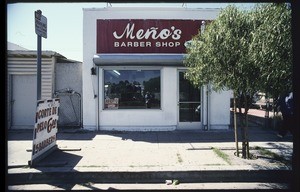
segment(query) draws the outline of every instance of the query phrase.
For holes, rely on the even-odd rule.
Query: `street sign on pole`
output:
[[[38,11],[35,11],[35,33],[40,36],[46,38],[47,38],[47,18],[44,16],[43,16],[41,11],[40,10],[36,10]]]
[[[38,102],[36,115],[35,122],[35,126],[33,132],[33,145],[31,161],[28,162],[30,166],[36,166],[37,162],[46,156],[55,149],[57,148],[56,141],[57,126],[58,116],[58,110],[60,99],[53,99],[41,100],[41,87],[42,81],[41,79],[42,73],[41,67],[42,69],[42,37],[47,38],[47,18],[42,15],[42,10],[38,10],[34,12],[35,16],[35,32],[37,35],[37,98]]]
[[[37,100],[40,100],[41,98],[41,47],[42,37],[47,38],[47,18],[42,15],[42,11],[41,10],[37,10],[34,14],[35,14],[35,31],[37,35]]]

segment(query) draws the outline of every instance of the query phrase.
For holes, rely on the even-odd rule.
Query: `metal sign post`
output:
[[[35,31],[37,35],[37,100],[40,100],[41,98],[41,37],[47,38],[47,19],[46,17],[42,15],[42,11],[41,10],[37,10],[36,12],[35,10]]]
[[[40,100],[41,98],[41,37],[39,34],[37,37],[37,100]]]

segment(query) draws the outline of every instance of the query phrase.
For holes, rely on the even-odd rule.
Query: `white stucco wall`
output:
[[[97,97],[94,96],[98,94],[97,86],[98,88],[97,81],[97,76],[91,76],[91,69],[93,66],[93,56],[96,52],[96,21],[97,17],[94,11],[88,12],[84,11],[83,16],[83,54],[82,77],[82,81],[83,85],[82,90],[83,91],[82,95],[83,109],[83,128],[88,129],[95,130],[97,125],[97,119],[96,115],[97,105],[96,100],[97,102]]]
[[[209,121],[210,119],[210,129],[228,129],[230,124],[230,100],[232,93],[232,91],[228,91],[216,92],[212,91],[210,95],[210,108],[209,112],[210,116]]]
[[[161,67],[161,110],[157,109],[146,110],[102,110],[103,102],[103,86],[97,84],[103,80],[103,72],[102,68],[98,68],[98,76],[91,75],[91,68],[94,66],[93,61],[93,57],[96,53],[96,20],[99,19],[183,19],[212,20],[216,18],[220,10],[218,9],[198,9],[176,8],[111,8],[93,8],[83,9],[83,64],[82,68],[83,86],[83,126],[85,129],[118,130],[141,130],[145,131],[150,130],[172,130],[176,129],[178,121],[177,94],[178,84],[177,86],[178,69],[174,67]],[[213,126],[210,128],[226,128],[226,124],[230,122],[229,115],[229,96],[227,101],[227,93],[219,95],[212,92],[210,105],[213,109],[209,112],[215,117],[209,119]],[[219,102],[221,102],[221,108]]]
[[[78,63],[56,63],[55,68],[55,85],[54,92],[69,88],[77,92],[81,95],[82,93],[82,63],[80,62],[76,62]]]

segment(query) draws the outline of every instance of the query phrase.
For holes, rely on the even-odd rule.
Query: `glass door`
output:
[[[184,78],[184,71],[179,71],[178,74],[178,106],[178,129],[201,129],[201,100],[200,89],[197,88],[193,86],[191,82]]]

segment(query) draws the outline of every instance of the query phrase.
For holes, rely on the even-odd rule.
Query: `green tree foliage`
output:
[[[191,44],[187,50],[187,56],[184,61],[189,68],[186,74],[187,78],[192,81],[195,85],[200,87],[210,82],[212,83],[215,90],[230,89],[240,92],[247,92],[252,90],[252,85],[255,85],[253,78],[257,75],[258,69],[253,66],[249,63],[249,43],[251,36],[250,20],[248,18],[246,12],[239,11],[235,6],[229,6],[220,12],[218,18],[206,26],[204,33],[200,33],[194,37]]]
[[[291,10],[288,4],[280,3],[278,4],[266,4],[258,5],[254,11],[249,15],[253,25],[252,40],[249,44],[249,54],[251,63],[259,69],[260,91],[268,93],[276,99],[282,92],[288,92],[292,91],[292,46],[291,23]]]
[[[192,81],[194,85],[200,87],[211,82],[216,90],[228,89],[235,90],[237,94],[252,95],[258,91],[270,93],[275,98],[282,92],[292,90],[292,50],[291,27],[291,10],[287,4],[281,3],[279,4],[271,3],[259,4],[254,10],[248,11],[240,11],[234,6],[229,6],[220,12],[218,18],[206,26],[204,32],[194,36],[190,45],[187,49],[187,55],[184,61],[185,65],[189,67],[185,77]]]

